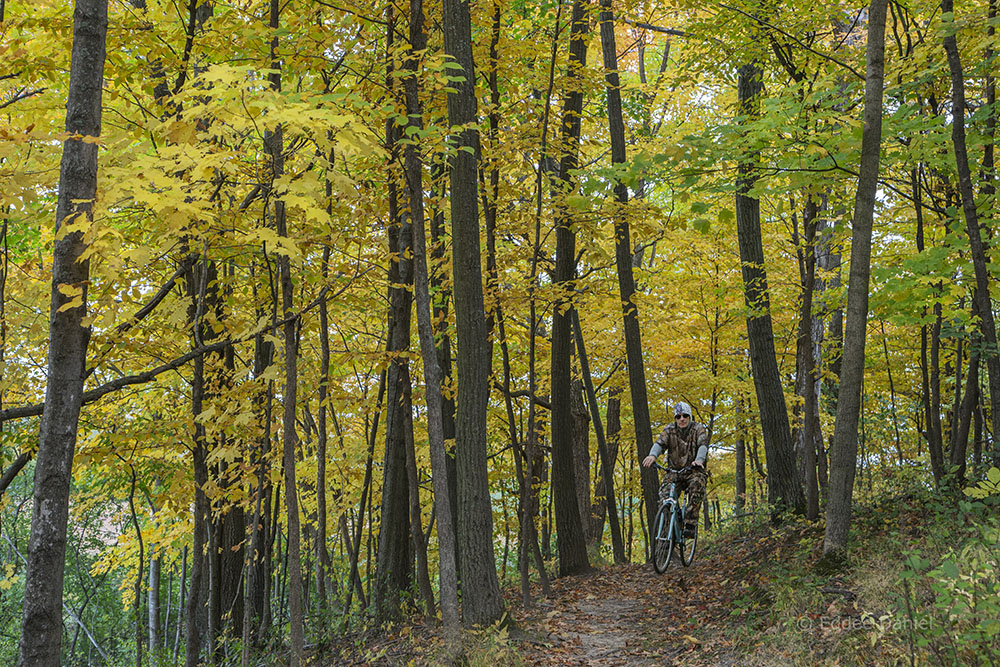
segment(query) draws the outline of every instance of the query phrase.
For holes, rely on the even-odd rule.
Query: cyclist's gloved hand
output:
[[[699,469],[704,469],[704,463],[701,461],[696,459],[692,464],[692,468]]]

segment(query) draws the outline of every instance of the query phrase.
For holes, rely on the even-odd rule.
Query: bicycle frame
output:
[[[686,508],[680,501],[680,491],[676,478],[669,484],[667,497],[662,500],[657,512],[657,523],[655,527],[653,549],[653,564],[656,571],[662,574],[668,568],[675,546],[678,550],[683,565],[688,566],[693,558],[698,536],[685,539],[684,532]],[[655,463],[656,468],[676,476],[690,472],[691,468],[671,469]]]
[[[677,482],[673,480],[670,484],[668,497],[661,502],[661,507],[670,507],[670,518],[666,533],[662,533],[662,526],[658,526],[658,536],[662,535],[664,539],[674,539],[682,545],[684,540],[682,527],[684,524],[685,510],[684,506],[680,503],[680,493],[677,487]]]

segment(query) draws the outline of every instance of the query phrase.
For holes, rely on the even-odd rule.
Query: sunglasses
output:
[[[684,414],[683,415],[679,415],[675,417],[675,420],[686,419],[690,419],[690,415]]]

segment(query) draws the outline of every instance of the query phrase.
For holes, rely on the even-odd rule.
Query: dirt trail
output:
[[[714,659],[700,660],[697,653],[711,631],[705,623],[704,610],[716,600],[710,582],[711,561],[697,559],[691,567],[671,566],[665,575],[657,575],[649,564],[634,564],[609,567],[588,575],[557,580],[553,585],[553,598],[538,600],[535,608],[514,610],[518,623],[532,639],[522,643],[521,654],[530,665],[591,665],[599,667],[622,665],[670,665],[681,661],[688,663],[718,664]]]

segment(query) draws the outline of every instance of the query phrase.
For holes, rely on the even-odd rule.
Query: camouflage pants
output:
[[[659,490],[659,495],[661,503],[669,496],[669,485],[676,480],[679,490],[685,491],[687,495],[685,521],[686,527],[693,527],[697,525],[700,507],[705,495],[707,483],[707,473],[703,470],[693,470],[683,475],[667,474],[664,478]]]

